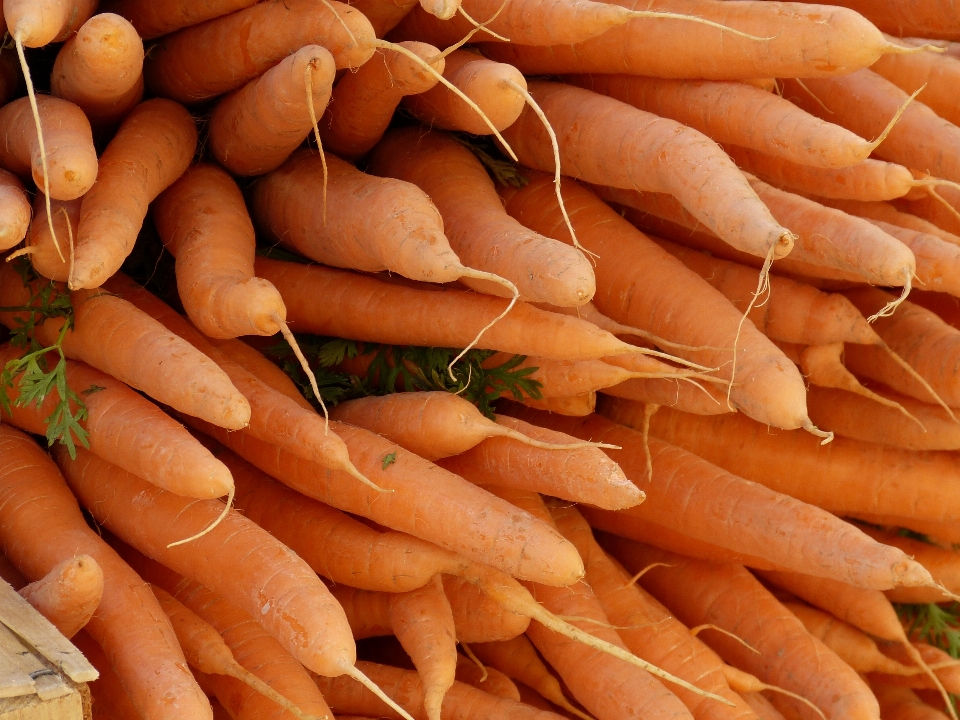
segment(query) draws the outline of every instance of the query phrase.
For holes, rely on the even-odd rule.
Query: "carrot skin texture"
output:
[[[14,247],[22,241],[26,235],[30,225],[31,215],[31,206],[22,183],[13,173],[0,169],[0,251]]]
[[[57,468],[32,440],[5,425],[0,425],[0,473],[2,492],[0,499],[0,542],[6,555],[28,578],[39,579],[60,562],[77,552],[92,556],[104,572],[104,592],[97,611],[86,626],[87,632],[101,645],[142,717],[153,720],[183,718],[194,720],[211,720],[209,704],[187,669],[172,629],[152,595],[137,575],[89,527]],[[151,668],[151,677],[145,677],[141,671],[146,664]],[[153,679],[159,675],[164,681],[158,685]],[[52,537],[59,539],[56,543],[47,542]]]
[[[97,710],[93,712],[94,720],[105,718],[112,720],[141,720],[141,716],[134,705],[101,647],[85,631],[81,631],[70,640],[83,654],[99,673],[98,681],[89,686],[93,705]],[[215,714],[212,720],[217,720]]]
[[[42,578],[22,588],[18,593],[46,617],[66,638],[71,638],[89,622],[102,598],[104,587],[103,571],[94,558],[88,555],[79,555],[61,562]]]
[[[90,123],[82,110],[71,102],[50,96],[40,95],[37,100],[43,131],[49,171],[50,196],[62,200],[72,200],[84,195],[92,186],[98,175],[98,163]],[[44,188],[43,169],[34,119],[26,97],[9,103],[0,108],[0,130],[7,139],[0,148],[0,165],[23,177],[31,177],[39,188]]]
[[[256,273],[272,282],[281,292],[288,310],[288,321],[300,331],[391,344],[448,347],[466,347],[483,327],[506,309],[507,300],[452,290],[423,290],[387,284],[375,279],[316,265],[306,266],[257,257],[255,264]],[[629,352],[631,347],[586,321],[545,312],[519,302],[510,313],[482,335],[475,347],[559,359],[593,359]],[[310,298],[328,296],[330,309],[336,307],[336,312],[328,312]],[[424,308],[422,321],[409,313],[413,307]],[[337,298],[352,298],[348,303]]]
[[[191,0],[104,0],[101,7],[105,10],[119,14],[131,22],[140,36],[146,40],[152,39],[180,29],[235,12],[255,4],[258,0],[210,0],[201,4],[196,3]]]
[[[73,462],[63,452],[58,458],[74,491],[95,515],[122,538],[155,559],[221,593],[256,617],[296,657],[307,666],[336,676],[355,661],[355,648],[344,616],[332,597],[310,568],[287,548],[235,512],[228,513],[219,525],[203,536],[192,541],[194,553],[186,553],[180,548],[167,548],[167,544],[190,536],[206,527],[222,513],[223,505],[216,501],[194,503],[154,488],[81,449]],[[146,517],[166,517],[164,532],[149,531]],[[242,562],[248,568],[259,568],[247,582],[237,576],[236,567]],[[212,555],[221,559],[215,566],[205,560]]]
[[[259,175],[276,169],[299,147],[313,128],[307,101],[306,74],[310,73],[312,98],[316,115],[322,113],[330,98],[336,69],[333,56],[320,45],[309,44],[218,102],[210,118],[209,133],[210,151],[220,164],[235,174],[246,176]]]
[[[331,8],[306,0],[269,0],[195,26],[183,29],[164,38],[145,63],[145,74],[148,86],[156,93],[188,104],[210,98],[241,86],[305,45],[316,44],[323,46],[333,55],[338,69],[359,67],[372,56],[374,49],[369,43],[374,39],[372,26],[360,12],[335,0],[331,0]],[[340,20],[348,27],[356,42],[350,38]]]
[[[182,106],[164,99],[152,99],[140,104],[126,118],[101,157],[98,181],[83,198],[77,237],[74,272],[70,279],[72,289],[97,288],[117,271],[132,249],[146,215],[147,205],[187,169],[196,148],[197,132],[193,119]]]

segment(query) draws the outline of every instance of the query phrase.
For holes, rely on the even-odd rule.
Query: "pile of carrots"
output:
[[[126,720],[401,718],[405,720],[957,720],[960,667],[960,9],[940,0],[833,0],[841,5],[750,0],[3,0],[0,63],[0,573],[99,669],[91,688],[93,717]]]

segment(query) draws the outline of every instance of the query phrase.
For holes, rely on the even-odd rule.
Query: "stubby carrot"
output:
[[[3,11],[6,24],[12,36],[26,47],[41,47],[53,42],[66,40],[83,23],[93,14],[97,5],[96,0],[43,0],[39,2],[28,0],[3,0]]]
[[[71,638],[87,624],[95,612],[104,592],[104,574],[96,560],[88,555],[78,555],[62,561],[42,578],[24,587],[18,592],[45,617],[67,638]]]
[[[14,174],[4,170],[0,170],[0,250],[6,250],[20,243],[24,238],[30,225],[31,207],[22,183]]]

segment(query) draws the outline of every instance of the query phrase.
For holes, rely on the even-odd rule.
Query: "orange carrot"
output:
[[[879,541],[900,549],[909,554],[928,569],[936,582],[948,591],[955,593],[960,589],[960,556],[954,550],[900,535],[896,533],[864,527],[865,532]],[[944,602],[949,599],[945,593],[936,588],[918,588],[912,589],[903,588],[887,591],[887,597],[893,602],[908,603]]]
[[[897,200],[894,204],[899,209],[905,212],[916,215],[955,235],[960,234],[960,220],[957,216],[960,206],[960,193],[951,185],[945,185],[937,188],[938,198],[929,195],[925,198],[916,200],[906,199]]]
[[[211,342],[229,358],[256,376],[265,384],[296,402],[303,408],[312,411],[313,407],[301,393],[297,386],[287,374],[279,367],[269,360],[259,351],[239,339],[216,340],[211,338]]]
[[[953,28],[958,17],[956,6],[941,1],[926,3],[909,0],[902,1],[881,0],[877,2],[860,0],[843,0],[841,4],[861,13],[886,32],[896,33],[901,36],[929,37],[933,38],[944,37],[955,39],[956,32]],[[903,42],[908,45],[914,43]]]
[[[651,405],[664,406],[685,412],[703,415],[721,414],[735,411],[726,402],[725,393],[710,386],[702,385],[698,386],[693,383],[667,379],[631,379],[617,385],[602,389],[602,394],[636,401]]]
[[[17,41],[28,47],[42,47],[51,42],[57,42],[65,40],[96,11],[97,0],[43,0],[39,2],[28,0],[3,0],[3,14],[10,33]]]
[[[93,706],[92,713],[93,720],[141,720],[141,716],[134,705],[101,647],[86,633],[86,632],[82,631],[71,639],[74,644],[97,670],[99,674],[97,681],[89,686]],[[212,720],[218,720],[215,712]]]
[[[56,241],[50,231],[51,225],[46,215],[45,208],[47,199],[39,189],[33,200],[33,220],[29,225],[26,241],[31,263],[35,271],[43,277],[66,277],[69,271],[69,247],[59,247],[60,238],[65,239],[64,246],[68,245],[71,234],[75,237],[79,220],[82,198],[68,201],[50,200],[51,211]]]
[[[530,624],[530,617],[509,610],[493,599],[479,587],[466,579],[443,575],[444,591],[452,609],[458,642],[466,644],[509,640],[524,635]]]
[[[960,122],[960,115],[950,97],[950,91],[960,77],[960,59],[930,52],[908,55],[888,55],[878,60],[871,69],[904,91],[911,94],[921,89],[917,99],[943,118],[956,125]]]
[[[898,210],[893,204],[881,202],[864,202],[851,200],[823,199],[823,203],[851,214],[873,220],[880,220],[901,227],[915,230],[934,235],[952,244],[960,244],[960,237],[946,231],[929,221],[912,214]]]
[[[561,415],[573,417],[585,417],[595,412],[597,400],[597,392],[589,392],[584,394],[566,397],[549,397],[541,399],[525,398],[521,403],[531,408]]]
[[[148,40],[167,34],[179,29],[219,17],[253,5],[256,0],[211,0],[198,5],[190,0],[104,0],[102,7],[125,17],[132,23],[141,37]]]
[[[336,69],[333,56],[320,45],[307,45],[217,103],[210,117],[209,134],[210,151],[220,164],[235,174],[247,176],[264,174],[280,166],[302,143],[314,126],[313,122],[320,115],[330,99]]]
[[[785,720],[784,715],[763,695],[759,692],[742,692],[738,693],[746,703],[754,712],[760,720]]]
[[[936,667],[935,675],[948,693],[956,693],[960,686],[960,664],[946,652],[927,643],[914,641],[909,645],[929,667]],[[887,684],[918,689],[935,689],[934,681],[928,676],[918,673],[909,675],[882,673],[876,673],[877,677]],[[904,664],[912,664],[915,656],[904,645],[886,643],[881,646],[885,653]]]
[[[25,238],[30,223],[31,213],[31,207],[23,185],[15,175],[5,170],[0,170],[0,251],[8,249],[17,245]]]
[[[904,228],[879,220],[870,221],[887,234],[901,241],[915,255],[917,280],[928,291],[945,292],[960,296],[960,274],[955,268],[960,258],[960,246],[952,244],[933,234],[922,232],[912,229]]]
[[[96,560],[88,555],[78,555],[62,561],[42,578],[24,587],[18,592],[45,617],[67,638],[71,638],[89,622],[101,600],[104,590],[104,574]]]
[[[100,13],[88,20],[62,47],[58,53],[51,76],[51,94],[77,104],[95,126],[102,127],[118,121],[141,100],[144,88],[142,72],[144,53],[142,40],[129,21],[114,13]]]
[[[485,666],[481,669],[474,661],[462,655],[457,655],[456,680],[493,695],[518,702],[523,702],[518,688],[508,676],[494,668]]]
[[[882,716],[891,720],[947,720],[948,716],[922,701],[917,694],[908,688],[892,686],[882,680],[875,678],[870,678],[870,685],[880,705]]]

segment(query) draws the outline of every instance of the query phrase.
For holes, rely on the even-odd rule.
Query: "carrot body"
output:
[[[354,160],[364,155],[373,148],[384,134],[402,97],[427,91],[437,84],[438,79],[406,56],[392,49],[379,49],[375,55],[355,72],[343,77],[333,91],[332,100],[320,122],[320,132],[325,148],[345,159]],[[445,64],[437,48],[422,42],[401,42],[402,46],[431,65],[438,73],[443,74]],[[377,21],[361,8],[375,26]],[[389,2],[376,3],[389,7]]]
[[[42,47],[51,42],[63,41],[93,14],[97,6],[96,0],[42,0],[38,2],[34,0],[3,0],[3,13],[9,33],[27,47]]]
[[[524,107],[524,97],[507,83],[512,83],[526,90],[527,84],[522,74],[511,65],[495,62],[469,51],[455,50],[445,58],[444,77],[477,104],[497,130],[501,131],[515,123]],[[439,84],[423,93],[405,96],[401,102],[406,109],[422,122],[430,126],[448,130],[464,131],[472,134],[487,135],[492,133],[491,128],[476,112],[446,86]]]
[[[45,208],[45,197],[39,189],[33,200],[33,221],[30,222],[25,245],[31,248],[30,261],[34,269],[39,275],[49,278],[58,277],[65,278],[69,271],[69,248],[60,247],[66,253],[61,257],[50,231]],[[71,232],[75,238],[79,220],[82,198],[66,201],[50,200],[53,223],[58,243],[63,238],[69,239]]]
[[[960,587],[960,556],[953,550],[897,534],[867,527],[863,530],[878,541],[900,549],[909,554],[928,569],[937,584],[944,587],[949,591],[954,592]],[[903,588],[888,591],[887,598],[894,602],[906,603],[917,602],[921,603],[946,601],[946,596],[938,588],[919,588],[913,589]]]
[[[246,334],[272,335],[281,331],[277,320],[283,320],[286,313],[279,292],[268,282],[255,277],[253,267],[255,248],[254,230],[239,188],[228,174],[214,165],[202,164],[190,169],[175,183],[160,195],[153,207],[153,217],[165,248],[176,258],[177,282],[180,298],[189,317],[201,332],[213,338],[233,338]]]
[[[314,44],[323,46],[333,55],[338,69],[359,67],[373,55],[373,28],[360,12],[334,0],[328,5],[307,0],[270,0],[171,34],[158,44],[145,64],[145,74],[148,86],[158,94],[186,103],[197,102],[240,87],[304,46]]]
[[[531,408],[573,417],[585,417],[593,413],[596,409],[597,395],[596,391],[567,397],[547,397],[540,399],[526,398],[521,402]]]
[[[79,555],[61,562],[42,578],[22,588],[19,593],[58,629],[66,638],[71,638],[87,624],[95,612],[104,592],[104,573],[94,558],[88,555]]]
[[[776,158],[807,166],[822,168],[843,168],[862,161],[871,153],[870,143],[846,129],[808,114],[777,95],[740,82],[685,81],[627,75],[576,75],[566,78],[570,83],[611,97],[648,112],[671,119],[698,130],[719,143],[753,149],[747,157],[761,154],[771,162]],[[740,157],[732,152],[739,165]]]
[[[720,633],[705,634],[704,639],[726,661],[756,676],[762,681],[797,693],[814,703],[830,718],[878,718],[879,710],[875,699],[864,682],[837,656],[807,632],[801,623],[744,569],[733,565],[715,565],[678,556],[634,543],[607,537],[607,545],[632,573],[653,562],[667,562],[673,567],[656,567],[640,578],[641,584],[663,602],[688,626],[711,623],[733,633],[760,652],[754,652],[735,640]],[[803,717],[816,717],[810,709],[794,700],[784,700],[783,704]]]
[[[509,640],[524,635],[530,624],[530,618],[506,608],[470,580],[443,575],[444,591],[453,612],[457,640],[462,643],[477,643]]]
[[[770,77],[834,76],[869,66],[885,52],[896,51],[896,46],[860,15],[844,8],[741,4],[736,5],[712,0],[662,0],[640,3],[635,0],[618,0],[615,4],[634,9],[676,12],[708,19],[764,39],[760,41],[734,36],[717,28],[671,19],[636,19],[577,45],[558,45],[548,48],[531,48],[510,43],[485,45],[483,50],[499,61],[511,63],[527,74],[580,73],[622,73],[655,77],[730,80]],[[674,52],[680,43],[688,50],[683,53]]]
[[[952,244],[960,244],[960,237],[946,231],[929,221],[912,214],[900,210],[890,203],[880,202],[870,202],[850,200],[824,199],[823,203],[842,210],[850,214],[876,221],[882,221],[896,226],[934,235]]]
[[[912,0],[901,2],[897,0],[881,0],[877,2],[869,0],[842,0],[840,4],[861,13],[885,32],[894,33],[901,37],[944,38],[953,40],[960,39],[960,35],[955,28],[960,16],[954,4],[940,0],[932,2],[919,2]]]
[[[193,156],[197,140],[197,131],[192,118],[181,105],[162,99],[153,99],[142,103],[129,113],[100,159],[100,169],[98,181],[83,198],[78,231],[73,275],[69,278],[72,289],[98,287],[117,271],[132,249],[145,218],[148,204],[186,170]]]
[[[734,247],[762,257],[774,251],[774,258],[786,256],[792,247],[792,234],[776,221],[726,154],[711,140],[699,132],[591,91],[566,85],[539,81],[529,84],[530,93],[539,104],[555,131],[559,142],[561,166],[565,172],[584,181],[617,187],[668,193],[674,196],[701,222]],[[503,135],[525,165],[543,171],[554,170],[553,153],[549,139],[540,119],[529,107]],[[705,186],[712,188],[710,194],[702,191]]]
[[[751,324],[741,323],[741,316],[724,297],[637,230],[584,187],[566,181],[563,190],[566,205],[581,244],[599,256],[595,270],[600,290],[593,300],[601,312],[619,322],[646,330],[671,341],[689,345],[732,349],[689,352],[676,349],[677,354],[719,369],[718,376],[730,380],[729,360],[738,334],[737,380],[731,391],[731,403],[747,414],[780,427],[801,427],[806,417],[803,383],[797,370]],[[506,210],[525,225],[548,236],[564,239],[569,238],[549,179],[541,175],[521,190],[504,192]],[[637,279],[636,267],[648,268],[642,282]],[[704,313],[710,317],[710,323],[703,323]]]
[[[147,40],[167,34],[179,29],[232,13],[255,4],[256,0],[212,0],[200,4],[187,0],[106,0],[101,4],[103,8],[121,15],[131,22],[140,36]]]
[[[371,278],[319,266],[307,266],[257,258],[254,268],[258,275],[271,281],[281,292],[288,310],[288,320],[298,331],[391,344],[448,347],[466,347],[486,325],[506,309],[506,300],[452,290],[423,290],[385,283]],[[632,347],[587,322],[546,312],[521,303],[480,337],[475,347],[560,359],[593,359],[630,352]],[[322,306],[315,302],[316,297],[330,298]]]
[[[482,670],[476,663],[462,655],[457,655],[456,680],[498,697],[504,698],[518,702],[523,702],[519,689],[508,676],[496,669],[485,665]]]
[[[102,648],[86,632],[82,631],[70,639],[100,674],[96,682],[89,687],[93,706],[93,720],[140,720],[140,715],[124,688],[120,679],[111,666]],[[218,720],[215,712],[212,720]]]
[[[313,411],[313,407],[301,393],[298,387],[282,369],[269,360],[259,351],[239,339],[218,340],[214,339],[211,342],[229,358],[256,376],[265,384],[298,403],[303,409]]]
[[[909,688],[891,686],[881,680],[871,679],[871,688],[876,696],[879,703],[883,717],[893,720],[946,720],[949,716],[924,702]]]
[[[885,233],[901,241],[914,255],[916,262],[916,279],[928,291],[945,292],[960,296],[960,271],[956,268],[960,260],[960,245],[955,245],[942,239],[936,235],[894,225],[882,221],[875,220],[870,221]]]
[[[941,57],[931,51],[909,55],[888,55],[878,60],[871,68],[875,72],[904,91],[911,94],[923,88],[917,98],[939,116],[956,125],[960,122],[960,115],[951,99],[951,90],[960,79],[960,59],[947,56]]]
[[[119,120],[141,100],[144,87],[142,72],[144,53],[142,41],[131,23],[122,17],[111,13],[100,13],[89,20],[60,48],[51,77],[51,91],[53,95],[69,101],[81,108],[94,125],[101,127]]]
[[[336,69],[333,56],[320,45],[307,45],[220,101],[210,117],[209,134],[210,151],[219,163],[235,174],[247,176],[264,174],[280,166],[304,140],[313,128],[307,96],[307,76],[315,114],[318,118],[330,99]]]
[[[953,186],[945,185],[937,188],[937,192],[948,207],[941,202],[930,196],[915,200],[909,199],[902,199],[895,201],[894,206],[903,211],[920,217],[930,222],[956,236],[960,233],[960,219],[956,217],[960,203],[960,195]]]
[[[26,235],[30,224],[31,214],[31,207],[23,185],[15,175],[5,170],[0,170],[0,250],[6,250],[20,243]]]
[[[587,258],[574,248],[531,231],[505,213],[495,187],[483,166],[473,153],[453,138],[441,133],[425,133],[416,127],[390,132],[376,149],[371,157],[371,173],[412,182],[428,194],[439,210],[452,247],[467,266],[495,273],[514,282],[523,299],[565,307],[582,305],[593,297],[596,287],[593,270]],[[491,283],[466,279],[467,284],[480,291],[490,292]],[[503,295],[502,288],[494,293]]]
[[[59,563],[79,552],[93,557],[104,572],[104,592],[97,611],[87,625],[87,631],[101,645],[139,713],[150,720],[182,718],[207,720],[211,717],[209,704],[187,670],[173,631],[156,601],[140,579],[88,526],[74,498],[54,465],[32,440],[7,426],[0,424],[0,518],[0,541],[4,552],[29,579],[40,579]],[[145,666],[150,668],[150,674],[142,673]]]
[[[784,715],[763,695],[759,692],[740,692],[739,694],[747,705],[751,708],[760,720],[785,720]]]
[[[43,131],[49,171],[49,189],[52,198],[71,200],[84,195],[94,183],[98,175],[98,164],[90,123],[82,110],[68,100],[43,95],[36,97]],[[13,101],[0,108],[0,130],[6,139],[0,148],[0,165],[22,177],[31,177],[39,188],[44,189],[44,172],[34,120],[27,97]]]
[[[703,385],[699,387],[685,381],[665,379],[631,379],[617,385],[602,389],[602,394],[654,405],[670,407],[685,412],[702,415],[722,414],[735,411],[727,405],[725,395],[722,391]]]

